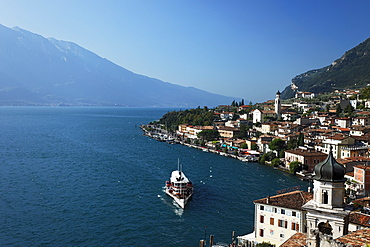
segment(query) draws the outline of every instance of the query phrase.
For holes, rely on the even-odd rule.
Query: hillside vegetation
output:
[[[207,107],[203,108],[197,107],[199,108],[181,111],[174,111],[166,113],[159,121],[159,123],[164,125],[169,129],[176,130],[178,125],[181,124],[188,124],[196,126],[208,126],[213,124],[213,121],[217,119],[217,116],[215,115],[213,110],[209,110]]]
[[[336,60],[330,65],[323,68],[309,71],[297,76],[292,79],[292,83],[290,86],[286,87],[281,96],[284,99],[292,98],[297,90],[300,91],[305,91],[317,93],[331,92],[337,89],[346,89],[344,88],[357,89],[362,88],[370,84],[370,38],[368,39],[352,49],[348,51],[340,58]]]

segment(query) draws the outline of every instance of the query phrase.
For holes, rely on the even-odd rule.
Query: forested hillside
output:
[[[284,99],[292,98],[297,90],[300,91],[305,91],[317,93],[330,92],[336,89],[346,89],[344,88],[357,89],[362,88],[370,84],[370,38],[368,39],[352,49],[348,51],[340,58],[336,60],[330,65],[323,68],[309,71],[297,76],[292,79],[292,83],[290,86],[286,87],[281,96]]]

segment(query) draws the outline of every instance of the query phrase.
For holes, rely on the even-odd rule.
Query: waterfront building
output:
[[[240,133],[240,129],[238,128],[230,127],[226,127],[226,126],[224,127],[218,127],[218,131],[220,135],[220,137],[225,138],[232,138],[239,133]]]
[[[255,207],[255,232],[244,236],[239,237],[239,244],[247,246],[256,243],[269,242],[278,246],[280,245],[297,232],[306,232],[305,212],[302,208],[303,205],[312,199],[312,193],[301,191],[294,191],[287,193],[264,198],[254,201]]]
[[[287,150],[283,153],[285,153],[285,165],[288,170],[289,168],[289,164],[294,161],[297,161],[301,163],[308,172],[312,172],[317,164],[325,160],[327,156],[327,154],[312,149],[302,148],[297,148],[295,149]]]
[[[183,138],[197,139],[199,137],[197,136],[201,131],[206,130],[210,130],[215,128],[212,126],[194,126],[187,124],[181,124],[178,126],[177,135],[184,137]]]

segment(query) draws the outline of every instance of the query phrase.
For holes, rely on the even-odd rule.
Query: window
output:
[[[296,216],[296,212],[294,210],[292,213],[292,216],[296,217],[294,216]]]
[[[287,228],[288,224],[288,221],[280,220],[278,220],[278,226],[281,227]]]
[[[284,234],[282,232],[280,235],[280,238],[284,238]]]
[[[285,210],[283,209],[281,209],[281,214],[285,214]]]
[[[260,223],[264,223],[264,216],[262,215],[260,215]]]
[[[271,217],[270,220],[270,225],[274,225],[274,218]]]
[[[279,227],[283,227],[283,220],[278,219],[280,220],[278,220],[278,225]]]
[[[291,226],[291,230],[295,230],[296,228],[296,223],[292,222]]]
[[[263,237],[264,235],[264,230],[262,229],[260,229],[259,234],[259,236]]]
[[[262,205],[260,205],[260,210],[264,210],[264,206]]]
[[[325,191],[323,193],[323,204],[328,204],[328,193],[329,192]]]
[[[274,213],[277,213],[277,208],[274,208]]]

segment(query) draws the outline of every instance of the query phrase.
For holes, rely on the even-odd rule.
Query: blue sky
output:
[[[10,27],[16,26],[44,36],[73,42],[133,72],[183,86],[190,86],[214,93],[241,98],[255,102],[262,102],[275,97],[275,93],[289,85],[293,77],[309,70],[323,67],[331,63],[345,52],[370,37],[370,1],[364,0],[309,1],[299,0],[181,0],[8,0],[0,0],[0,24]]]

